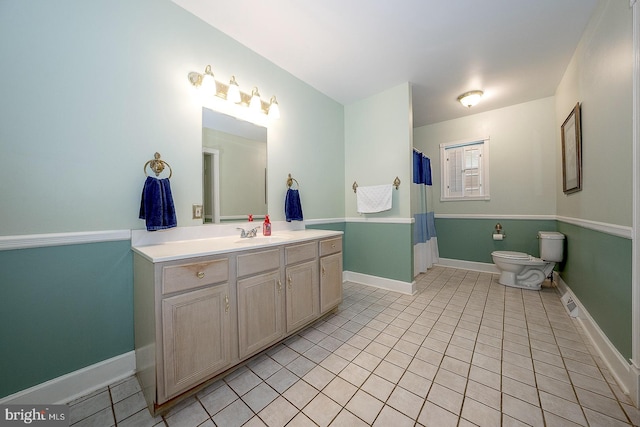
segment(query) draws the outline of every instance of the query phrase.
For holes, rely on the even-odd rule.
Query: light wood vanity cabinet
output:
[[[136,356],[136,370],[148,401],[158,404],[165,402],[231,366],[237,358],[237,349],[234,353],[236,323],[235,298],[231,291],[231,265],[235,262],[228,256],[197,257],[186,260],[154,263],[134,252],[134,317]]]
[[[191,395],[215,378],[252,356],[284,339],[336,307],[342,301],[342,237],[310,239],[299,243],[285,244],[207,256],[160,262],[154,262],[134,250],[134,299],[136,371],[151,413],[155,415],[163,413],[183,396]]]
[[[228,257],[215,259],[206,259],[196,262],[188,262],[176,264],[170,263],[162,266],[162,277],[161,282],[162,296],[159,309],[162,320],[162,354],[163,366],[162,385],[159,389],[163,400],[167,400],[185,391],[214,374],[231,365],[231,325],[232,321],[229,280],[230,270]]]
[[[286,329],[287,333],[293,332],[317,318],[319,314],[319,297],[318,264],[317,260],[318,248],[317,241],[303,244],[286,247],[285,252],[286,266],[285,271],[286,293],[286,318],[287,324]]]
[[[162,326],[164,369],[164,388],[166,397],[173,396],[190,388],[194,385],[229,366],[231,362],[229,284],[223,284],[162,299]]]
[[[320,242],[320,314],[324,314],[339,304],[342,300],[342,273],[343,269],[342,252],[342,237],[332,239],[328,239]]]
[[[238,278],[237,282],[238,310],[239,357],[242,359],[265,348],[283,337],[284,331],[282,316],[282,283],[280,269],[280,249],[272,249],[245,254],[238,255]]]

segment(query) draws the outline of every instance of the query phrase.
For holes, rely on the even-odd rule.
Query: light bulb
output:
[[[239,86],[236,80],[235,81],[235,76],[232,76],[232,77],[229,83],[227,95],[227,100],[232,103],[240,103],[241,101],[241,96]]]
[[[268,117],[271,119],[279,119],[280,115],[279,106],[275,96],[271,96],[270,104],[268,112]]]
[[[262,108],[261,103],[260,95],[258,91],[257,87],[255,87],[252,92],[252,96],[251,98],[249,107],[254,111],[256,112],[260,112]]]
[[[200,86],[200,90],[207,96],[214,96],[216,93],[216,84],[213,72],[210,65],[207,65],[203,74]]]

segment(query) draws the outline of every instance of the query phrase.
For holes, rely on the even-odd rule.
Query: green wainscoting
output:
[[[343,258],[343,266],[344,270],[368,275],[411,283],[413,282],[413,258],[412,235],[412,224],[391,223],[355,222],[324,224],[306,226],[310,228],[344,231],[343,246],[344,251]]]
[[[558,230],[566,236],[565,262],[561,266],[560,274],[563,280],[570,288],[614,346],[628,360],[632,355],[632,240],[558,221]]]
[[[131,241],[122,241],[0,251],[0,332],[2,351],[0,358],[0,398],[104,360],[133,350],[133,278]]]
[[[501,250],[524,252],[535,256],[539,255],[537,231],[557,231],[556,220],[486,219],[436,218],[435,223],[438,242],[439,255],[441,258],[488,263],[492,263],[491,252]],[[492,236],[496,223],[500,223],[507,237],[501,241],[493,241]]]
[[[412,224],[349,222],[345,228],[346,241],[345,246],[344,270],[410,283],[413,283],[413,258],[412,235]]]

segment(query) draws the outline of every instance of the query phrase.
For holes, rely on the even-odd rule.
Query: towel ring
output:
[[[166,162],[160,159],[161,156],[157,151],[154,155],[154,159],[146,162],[143,168],[146,177],[148,175],[146,169],[148,165],[152,171],[158,176],[162,173],[165,168],[165,166],[169,167],[169,179],[172,175],[172,169],[170,165]]]
[[[291,174],[288,174],[288,178],[287,179],[286,184],[288,188],[291,188],[294,182],[295,182],[296,186],[296,188],[299,188],[299,184],[297,180],[294,178],[292,178]]]

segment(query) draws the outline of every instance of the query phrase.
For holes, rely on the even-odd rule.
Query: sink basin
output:
[[[286,237],[276,236],[258,236],[251,238],[242,238],[233,242],[238,244],[255,245],[269,244],[276,243],[280,243],[286,241],[287,239]]]

